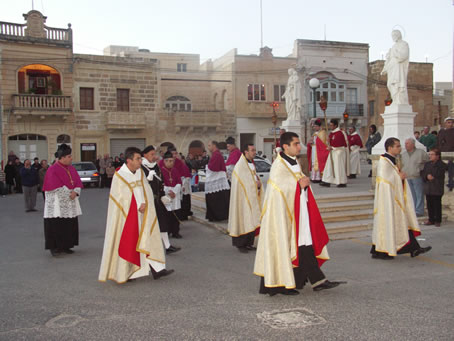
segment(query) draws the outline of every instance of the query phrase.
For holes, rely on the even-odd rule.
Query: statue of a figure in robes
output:
[[[297,72],[293,67],[288,70],[289,77],[286,89],[282,97],[285,98],[287,115],[287,121],[300,121],[300,115],[303,103],[303,99],[302,86]]]
[[[402,33],[398,30],[392,30],[392,38],[395,43],[394,44],[386,55],[386,60],[381,75],[387,74],[387,86],[392,98],[392,105],[408,104],[407,80],[409,63],[409,47],[408,43],[402,40]]]

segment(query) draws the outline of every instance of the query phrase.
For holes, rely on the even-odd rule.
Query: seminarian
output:
[[[329,257],[327,249],[328,236],[319,211],[311,190],[309,178],[304,175],[296,158],[300,151],[301,147],[298,135],[292,132],[286,132],[280,138],[280,143],[283,151],[279,153],[272,166],[265,196],[256,257],[254,269],[254,273],[261,278],[259,293],[273,296],[277,294],[292,295],[300,294],[296,289],[302,289],[306,282],[310,282],[314,291],[333,288],[341,283],[327,280],[320,267]]]
[[[254,158],[256,154],[256,147],[252,144],[246,144],[243,148],[243,153],[232,172],[232,180],[229,211],[228,230],[231,237],[233,246],[237,247],[240,252],[245,253],[255,250],[253,246],[256,234],[259,230],[262,202],[264,197],[262,184],[256,173],[256,169],[254,163]]]

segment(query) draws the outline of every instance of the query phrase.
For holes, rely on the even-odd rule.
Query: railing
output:
[[[27,24],[21,24],[6,22],[0,22],[0,35],[11,37],[15,37],[24,39],[31,38],[37,38],[28,35],[26,31]],[[67,29],[49,27],[45,25],[44,26],[45,33],[46,37],[44,39],[55,41],[70,42],[72,41],[72,31],[69,24]]]
[[[118,112],[117,112],[109,112],[107,119],[107,129],[144,129],[146,125],[145,114],[143,113]]]
[[[72,107],[71,96],[48,95],[16,94],[12,96],[13,98],[13,109],[41,110],[52,111],[71,111]]]
[[[351,116],[364,116],[364,104],[352,104],[338,103],[328,102],[328,106],[326,112],[326,117],[341,117],[345,111]],[[313,111],[313,103],[309,103],[303,106],[303,117],[308,114],[309,118],[314,118]],[[323,118],[324,116],[323,112],[320,107],[318,102],[316,105],[316,117]]]
[[[345,111],[351,116],[363,116],[364,114],[364,105],[362,104],[348,104],[347,102]]]
[[[216,127],[221,126],[221,116],[220,112],[191,111],[193,112],[177,112],[175,115],[175,126],[180,127]]]

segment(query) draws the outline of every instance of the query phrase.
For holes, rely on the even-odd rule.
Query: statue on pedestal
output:
[[[287,115],[287,121],[296,121],[300,122],[300,115],[303,103],[303,95],[302,86],[297,72],[293,67],[288,70],[289,77],[287,85],[285,92],[282,97],[285,98]]]
[[[387,86],[392,98],[392,105],[404,104],[408,105],[407,79],[409,63],[409,47],[408,43],[402,40],[402,33],[398,30],[392,30],[392,38],[395,43],[394,44],[386,55],[386,60],[381,75],[387,74]]]

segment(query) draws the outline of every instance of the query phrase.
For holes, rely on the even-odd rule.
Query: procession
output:
[[[2,28],[14,24],[0,21],[0,80],[7,82],[12,73],[19,92],[0,105],[1,129],[0,207],[3,302],[0,339],[70,340],[75,339],[213,340],[336,339],[423,339],[450,340],[454,334],[451,296],[454,262],[452,250],[454,209],[454,112],[451,105],[433,104],[433,115],[426,119],[427,93],[434,104],[435,88],[417,83],[424,63],[411,62],[408,34],[399,24],[384,34],[387,50],[378,62],[364,62],[367,75],[361,75],[355,63],[369,55],[369,44],[303,39],[295,40],[293,56],[273,57],[272,49],[262,45],[259,55],[238,55],[235,48],[218,60],[202,62],[192,54],[157,53],[129,46],[109,45],[102,56],[74,54],[71,23],[67,29],[48,28],[44,14],[32,8],[25,16],[23,37]],[[24,45],[24,51],[49,46],[58,58],[42,56],[32,63],[27,55],[13,57],[15,47]],[[318,67],[311,66],[311,58],[326,48]],[[326,66],[336,60],[343,68]],[[49,38],[50,30],[62,31]]]

